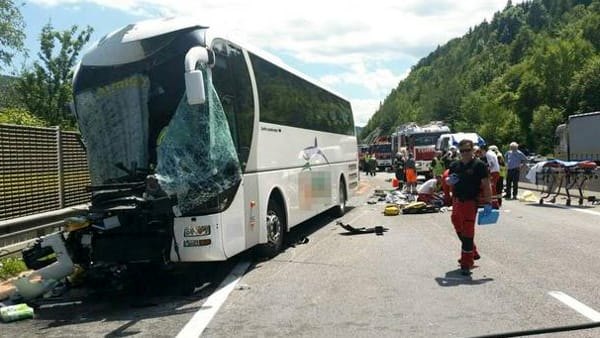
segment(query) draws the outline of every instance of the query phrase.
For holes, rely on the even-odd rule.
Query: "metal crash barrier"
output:
[[[595,196],[585,197],[583,192],[586,185],[594,181],[598,181],[600,177],[600,171],[594,161],[569,161],[551,160],[549,161],[541,162],[532,167],[527,175],[530,180],[534,176],[535,184],[542,187],[539,204],[546,202],[556,203],[555,202],[563,187],[566,195],[566,205],[570,206],[572,202],[572,197],[578,199],[578,205],[583,205],[585,199],[595,203]],[[578,196],[572,196],[570,190],[576,188],[578,192]]]

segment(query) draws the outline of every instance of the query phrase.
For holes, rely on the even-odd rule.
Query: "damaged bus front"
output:
[[[147,265],[167,267],[186,267],[185,263],[223,261],[245,250],[258,246],[261,254],[272,257],[282,249],[284,235],[293,227],[323,212],[334,211],[338,217],[344,214],[347,202],[358,186],[357,144],[351,107],[348,100],[294,70],[266,52],[229,39],[193,22],[177,19],[159,19],[128,26],[106,36],[84,56],[75,73],[73,85],[75,113],[86,149],[91,180],[91,205],[84,215],[67,220],[65,244],[73,262],[89,270]]]
[[[105,37],[83,58],[74,78],[74,99],[76,115],[87,153],[91,182],[91,207],[85,216],[69,220],[67,228],[78,229],[69,234],[67,243],[75,262],[82,265],[181,262],[180,247],[192,245],[213,247],[209,235],[218,224],[198,223],[194,217],[186,218],[185,240],[176,240],[173,232],[175,219],[191,215],[205,215],[218,213],[229,206],[241,181],[241,167],[221,103],[212,84],[210,69],[214,62],[214,55],[206,48],[204,27],[184,25],[164,28],[158,35],[149,27],[131,25]],[[221,249],[205,254],[205,259],[222,260],[226,258]]]

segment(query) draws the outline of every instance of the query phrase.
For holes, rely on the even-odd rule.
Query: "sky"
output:
[[[94,28],[94,33],[86,49],[106,34],[131,23],[157,17],[192,16],[202,24],[221,27],[248,42],[275,55],[294,68],[341,94],[351,102],[357,126],[364,126],[390,92],[409,74],[411,67],[428,54],[451,39],[462,36],[485,19],[490,21],[494,13],[503,9],[508,0],[304,0],[300,1],[278,0],[148,0],[27,0],[21,8],[26,26],[26,46],[29,51],[29,58],[15,58],[15,64],[28,66],[38,58],[40,33],[44,25],[50,22],[56,30],[63,31],[74,25],[82,28],[88,25]]]

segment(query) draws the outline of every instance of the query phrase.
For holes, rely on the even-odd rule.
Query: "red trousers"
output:
[[[451,192],[451,188],[446,182],[447,177],[448,179],[449,174],[449,170],[447,169],[443,172],[442,179],[442,187],[444,195],[444,204],[447,206],[451,206],[452,204]]]
[[[499,201],[501,197],[502,196],[498,197],[496,195],[498,194],[497,189],[499,178],[500,180],[499,172],[494,172],[490,173],[490,182],[491,186],[492,204],[493,208],[498,209],[499,205]]]
[[[474,264],[474,256],[478,253],[474,242],[475,224],[477,208],[477,204],[475,200],[471,200],[461,201],[454,197],[452,208],[451,220],[457,234],[461,242],[461,268],[472,268]]]
[[[434,195],[432,194],[427,194],[419,193],[417,199],[417,201],[421,201],[426,203],[429,204],[430,204],[433,199],[434,199]]]

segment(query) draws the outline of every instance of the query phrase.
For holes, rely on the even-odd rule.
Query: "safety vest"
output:
[[[507,168],[506,164],[500,164],[499,167],[500,165],[499,176],[502,177],[506,177],[507,172]]]
[[[432,170],[433,168],[433,174],[436,176],[441,176],[443,173],[445,169],[445,168],[444,164],[442,160],[438,158],[433,159],[434,163]]]

